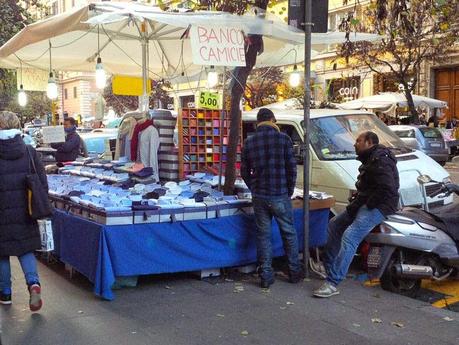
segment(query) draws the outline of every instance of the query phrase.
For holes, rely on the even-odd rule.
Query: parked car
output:
[[[358,169],[361,163],[357,161],[354,146],[355,140],[361,132],[370,130],[375,132],[379,137],[381,143],[391,149],[396,156],[398,161],[397,166],[400,177],[400,190],[401,202],[406,206],[417,206],[422,204],[424,200],[417,181],[418,176],[424,174],[430,175],[434,181],[446,182],[451,181],[448,172],[433,160],[420,151],[410,148],[381,121],[371,112],[356,110],[312,109],[311,113],[310,151],[311,162],[309,166],[310,186],[312,190],[322,191],[334,195],[336,203],[332,210],[335,214],[342,211],[348,203],[348,199],[355,190],[355,183],[359,173]],[[302,157],[303,125],[303,110],[273,109],[280,130],[288,134],[293,142],[297,160]],[[256,129],[256,116],[258,109],[242,113],[243,131],[244,138]],[[436,197],[428,198],[429,207],[453,203],[452,195],[446,198]],[[438,188],[438,184],[432,183],[425,187],[429,190]]]
[[[109,131],[95,131],[88,133],[79,133],[80,136],[83,140],[86,146],[87,151],[89,155],[94,154],[100,155],[104,155],[108,159],[112,159],[111,155],[110,144],[110,140],[117,138],[118,130],[111,130]]]
[[[443,166],[445,165],[449,157],[448,149],[444,139],[440,131],[436,128],[424,126],[408,125],[394,125],[389,127],[397,136],[401,138],[403,142],[413,149],[420,150]]]

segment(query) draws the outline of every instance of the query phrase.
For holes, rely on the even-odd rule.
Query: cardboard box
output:
[[[162,223],[168,223],[172,222],[183,221],[184,214],[183,212],[184,208],[180,208],[162,208],[160,209],[159,218],[159,222]]]
[[[133,214],[134,219],[133,222],[135,224],[157,223],[161,222],[160,221],[160,211],[161,210],[157,209],[155,210],[150,210],[134,211]]]
[[[207,219],[207,207],[204,203],[203,206],[189,207],[185,207],[183,210],[183,220],[198,220]]]

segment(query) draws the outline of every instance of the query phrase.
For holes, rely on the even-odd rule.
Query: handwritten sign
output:
[[[48,144],[51,143],[58,143],[65,142],[65,136],[64,127],[62,126],[49,126],[47,127],[42,127],[42,130],[43,142]]]
[[[246,66],[244,43],[245,41],[243,33],[240,29],[228,27],[206,26],[197,25],[191,27],[191,45],[192,49],[193,63],[200,65],[229,66]]]
[[[22,71],[22,79],[21,76],[21,72],[18,71],[17,76],[17,85],[18,91],[21,84],[22,83],[24,90],[29,91],[46,91],[49,77],[49,73],[50,72],[36,69],[24,68]]]
[[[220,105],[220,98],[218,93],[208,92],[202,91],[198,93],[197,101],[198,107],[199,108],[203,108],[215,110],[221,108]]]

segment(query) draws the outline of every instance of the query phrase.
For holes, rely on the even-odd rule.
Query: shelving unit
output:
[[[225,119],[223,125],[223,136],[220,135],[220,122],[221,110],[193,109],[188,108],[181,110],[178,121],[179,129],[179,173],[182,178],[190,174],[197,172],[206,172],[208,167],[215,171],[219,170],[220,159],[222,159],[223,173],[226,165],[226,157],[229,134],[230,120]],[[237,150],[237,160],[236,167],[239,176],[241,156],[241,137],[240,137]],[[223,145],[223,153],[220,158],[220,146]]]

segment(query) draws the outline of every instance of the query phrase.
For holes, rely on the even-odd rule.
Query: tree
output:
[[[20,118],[22,123],[30,122],[32,120],[38,117],[41,118],[51,110],[51,101],[49,100],[44,92],[36,91],[27,91],[28,101],[26,107],[21,107],[17,102],[16,98],[13,98],[8,105],[7,109],[16,113]]]
[[[253,108],[260,107],[275,102],[277,98],[277,86],[283,82],[283,73],[281,69],[276,67],[272,68],[267,67],[253,70],[248,79],[244,94],[244,98],[250,107]]]
[[[25,26],[33,21],[33,19],[29,13],[15,0],[2,0],[0,8],[0,47],[4,44]],[[17,94],[17,89],[16,74],[14,71],[5,69],[0,69],[0,109],[4,109],[13,111],[13,108],[16,109],[15,97]],[[29,6],[33,6],[38,9],[44,8],[40,1],[36,0],[28,0],[27,3]],[[32,94],[29,97],[30,100],[38,101],[42,98]],[[37,103],[32,107],[38,107]],[[41,105],[37,108],[41,109]]]
[[[111,78],[104,90],[103,96],[106,102],[107,107],[111,106],[117,114],[122,114],[128,111],[132,111],[138,108],[138,96],[128,96],[114,95],[112,91],[112,80]],[[171,98],[169,96],[167,91],[171,89],[171,85],[169,81],[162,80],[156,81],[152,80],[152,91],[150,95],[149,104],[150,108],[156,108],[160,103],[162,107],[166,107],[171,101]]]
[[[353,30],[366,30],[383,36],[382,40],[375,42],[346,42],[340,46],[338,54],[348,60],[352,58],[369,68],[373,72],[380,75],[389,70],[397,82],[403,86],[402,90],[407,98],[409,108],[415,122],[418,122],[418,114],[413,102],[412,93],[418,83],[418,78],[422,62],[428,61],[437,62],[446,59],[448,54],[453,51],[459,32],[459,9],[457,0],[371,0],[365,11],[365,18],[370,22],[366,23],[356,17],[356,11],[350,13],[341,25],[341,29],[347,30],[348,38]]]
[[[25,26],[28,21],[28,17],[26,11],[20,6],[18,4],[16,0],[3,0],[0,9],[0,47],[4,44],[13,36]],[[16,90],[16,85],[15,74],[13,71],[5,69],[0,69],[0,109],[6,109],[12,100],[17,91]]]

